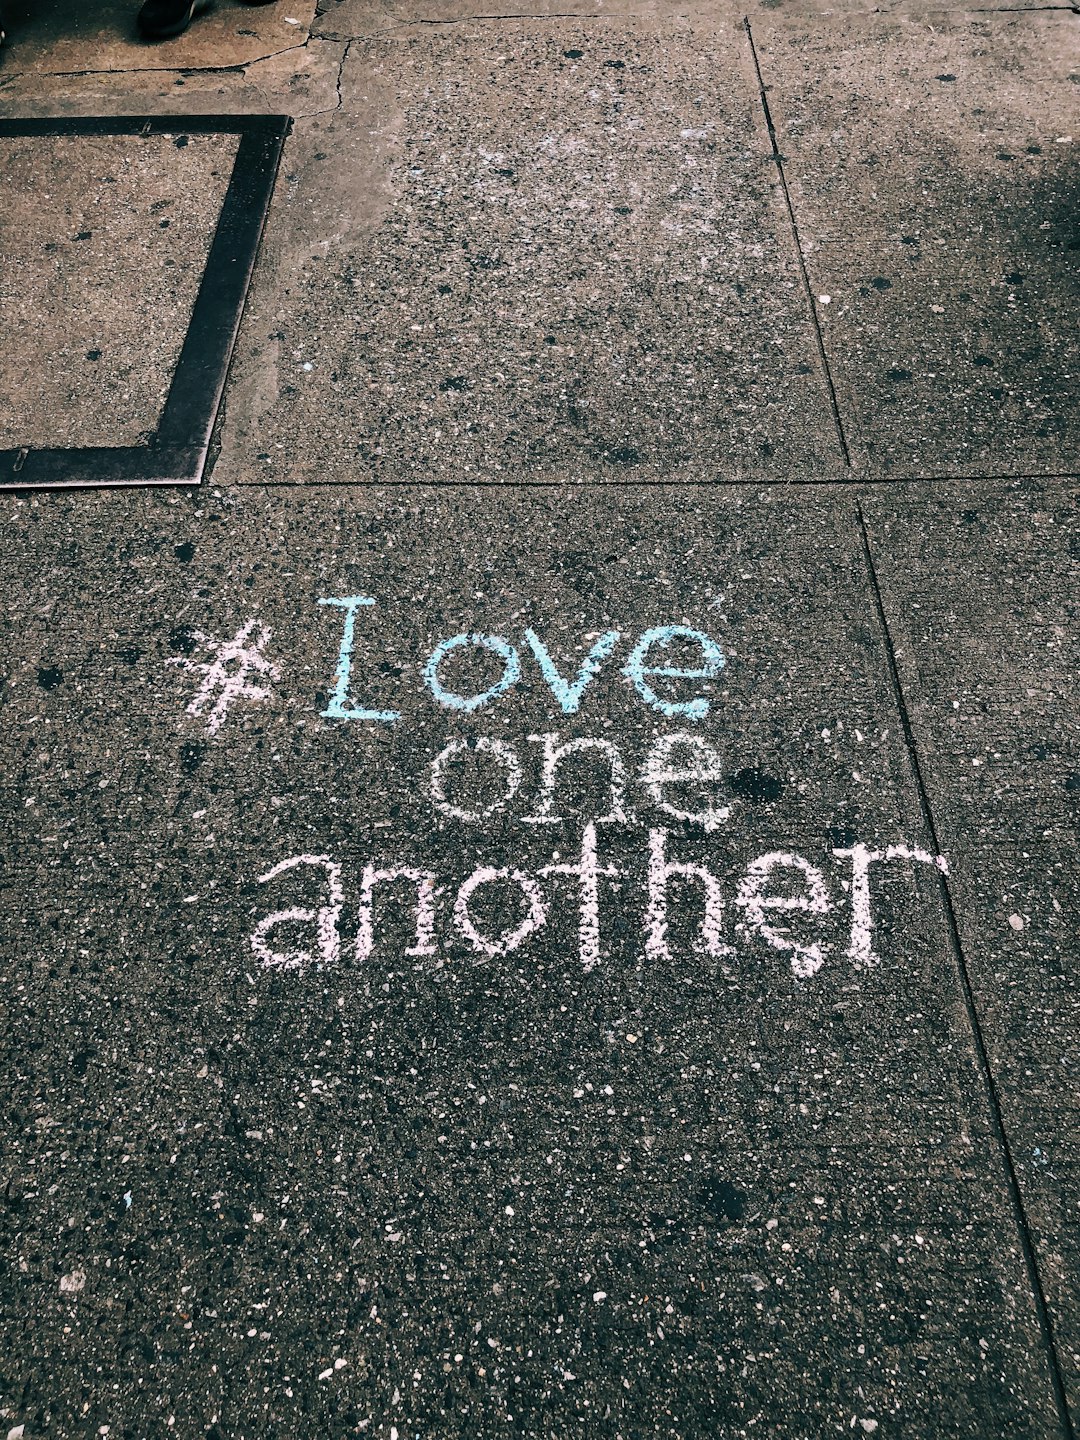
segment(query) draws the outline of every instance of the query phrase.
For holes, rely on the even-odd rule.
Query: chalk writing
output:
[[[525,938],[543,926],[547,919],[547,908],[538,884],[531,877],[516,869],[488,867],[480,867],[460,887],[454,905],[453,915],[456,925],[476,950],[490,957],[505,955],[518,948]],[[485,936],[475,926],[468,903],[475,891],[481,887],[501,880],[512,882],[519,887],[527,902],[527,909],[524,917],[517,926],[501,933],[496,937]]]
[[[423,678],[437,701],[445,707],[463,712],[474,711],[511,688],[520,677],[520,660],[517,650],[500,637],[487,634],[459,634],[441,642],[432,653],[423,669]],[[503,661],[503,671],[498,681],[482,692],[466,697],[444,688],[438,677],[439,665],[448,653],[460,647],[479,647],[492,652]]]
[[[453,818],[476,824],[505,807],[518,791],[522,782],[522,770],[515,751],[509,744],[487,737],[479,737],[472,746],[466,738],[452,741],[432,760],[430,770],[430,795],[437,808]],[[471,750],[494,756],[503,774],[504,792],[480,810],[467,810],[451,803],[446,796],[445,777],[448,764],[454,757]]]
[[[554,813],[554,800],[556,783],[560,762],[571,755],[594,753],[603,756],[608,763],[611,801],[608,813],[596,819],[595,824],[627,824],[631,818],[625,807],[626,770],[620,748],[610,741],[601,738],[583,737],[561,744],[557,733],[546,733],[538,735],[528,735],[528,741],[544,745],[540,793],[534,814],[521,817],[526,824],[560,824],[564,818]]]
[[[945,857],[932,855],[925,850],[901,845],[892,845],[883,850],[872,850],[862,845],[856,845],[848,849],[834,849],[833,854],[838,858],[851,860],[852,929],[848,956],[858,968],[869,968],[879,963],[879,958],[872,949],[872,924],[869,879],[869,867],[873,863],[895,859],[906,859],[934,865],[944,874],[948,874],[948,866]]]
[[[362,869],[355,948],[358,963],[371,959],[376,943],[375,892],[382,885],[386,905],[401,905],[401,880],[411,894],[416,939],[406,955],[442,958],[453,932],[483,961],[512,954],[549,923],[558,888],[555,882],[564,877],[577,881],[578,954],[583,971],[593,972],[603,959],[601,881],[626,882],[632,871],[599,859],[596,823],[584,825],[577,861],[554,860],[531,873],[519,867],[480,865],[458,884],[438,884],[435,873],[408,865],[368,863]],[[734,889],[734,909],[740,914],[730,938],[757,939],[786,957],[793,977],[803,982],[815,976],[830,957],[829,943],[811,933],[794,934],[797,917],[826,917],[839,907],[826,873],[799,853],[772,851],[749,860]],[[684,922],[690,906],[698,918],[692,948],[713,959],[735,955],[736,948],[724,934],[726,912],[723,881],[705,862],[682,860],[672,853],[677,838],[661,827],[648,830],[646,895],[642,913],[642,953],[646,961],[658,965],[672,961],[671,916],[676,881]],[[344,903],[341,865],[324,856],[300,855],[281,862],[259,877],[259,884],[269,883],[300,866],[324,871],[322,903],[277,909],[259,921],[251,937],[251,948],[264,967],[279,970],[325,968],[341,963],[340,922]],[[947,874],[946,860],[919,848],[898,844],[873,852],[862,846],[831,853],[867,875],[870,863],[894,859],[930,865]],[[852,941],[844,956],[861,969],[875,962],[868,943],[871,926],[869,883],[850,884],[852,903]],[[497,887],[497,915],[509,922],[494,934],[480,926],[472,902],[488,886]],[[270,947],[274,930],[299,925],[313,929],[313,937],[282,951]],[[439,945],[439,923],[448,908],[440,903],[448,894],[450,930]]]
[[[270,680],[280,680],[279,669],[263,652],[271,637],[271,631],[253,616],[239,628],[231,641],[217,641],[200,632],[194,632],[194,638],[214,655],[209,662],[192,661],[186,656],[171,657],[166,663],[177,665],[189,671],[203,673],[203,679],[198,691],[186,708],[188,714],[197,717],[206,716],[208,732],[214,736],[222,727],[231,705],[240,700],[257,703],[270,699],[270,690],[264,685],[252,683],[251,676],[262,676]]]
[[[591,822],[584,827],[580,860],[576,865],[568,863],[554,863],[541,868],[540,876],[561,875],[578,878],[580,883],[579,953],[583,969],[588,973],[600,962],[599,877],[618,879],[618,872],[610,867],[599,867],[595,823]]]
[[[528,827],[580,826],[577,859],[554,858],[530,871],[519,863],[481,864],[458,882],[417,864],[376,857],[361,864],[356,890],[353,956],[362,967],[377,953],[380,915],[402,913],[403,898],[414,936],[404,955],[440,964],[463,943],[479,964],[511,955],[565,913],[569,889],[575,900],[578,958],[586,974],[605,962],[604,918],[613,903],[638,908],[640,952],[645,964],[667,965],[675,958],[676,936],[689,935],[693,951],[720,962],[752,942],[783,956],[796,981],[810,981],[837,952],[857,971],[876,966],[871,878],[875,867],[894,862],[928,865],[947,875],[946,858],[901,842],[874,848],[858,843],[831,851],[831,859],[849,868],[837,878],[795,851],[772,850],[751,859],[729,887],[699,851],[732,817],[723,754],[698,731],[685,728],[646,739],[644,759],[629,763],[622,746],[608,737],[530,733],[516,744],[484,734],[452,737],[426,766],[427,798],[438,814],[456,823],[482,827],[504,812]],[[439,708],[467,717],[486,709],[522,682],[524,665],[532,663],[562,715],[575,716],[625,636],[617,628],[586,635],[566,674],[537,630],[525,628],[520,646],[502,634],[464,630],[438,642],[418,667],[421,688]],[[257,878],[260,885],[320,885],[318,901],[273,909],[254,925],[249,946],[266,969],[297,972],[341,966],[346,887],[344,865],[328,855],[303,853],[282,860]],[[720,677],[727,660],[712,636],[683,623],[641,630],[619,672],[642,704],[668,720],[698,723],[712,711],[706,684]],[[281,671],[266,653],[272,631],[252,616],[226,641],[193,632],[212,658],[171,657],[169,662],[202,677],[185,710],[217,735],[235,703],[265,703]],[[378,603],[369,595],[319,598],[318,605],[342,612],[336,669],[322,719],[393,726],[403,711],[358,700],[354,658],[359,617]],[[600,858],[600,827],[637,827],[639,802],[663,813],[644,834],[644,894],[635,902],[635,862]],[[845,922],[840,893],[850,899],[850,929],[845,950],[822,921]],[[689,837],[695,848],[693,857],[676,853]],[[626,934],[625,915],[614,920],[618,934]]]
[[[574,682],[570,684],[560,675],[543,642],[531,629],[526,629],[525,638],[536,659],[545,680],[564,713],[572,714],[577,712],[586,688],[597,673],[603,661],[612,654],[620,638],[620,632],[614,630],[606,632],[592,646],[581,666]]]
[[[306,969],[313,965],[319,969],[337,964],[340,954],[339,921],[343,904],[342,867],[324,856],[300,855],[284,860],[260,877],[258,883],[266,883],[300,866],[311,866],[323,869],[327,876],[328,904],[318,908],[291,907],[274,912],[260,922],[251,938],[252,949],[265,967],[279,969]],[[279,926],[291,922],[313,922],[315,929],[315,945],[313,949],[298,949],[282,953],[272,951],[267,942],[268,935]]]
[[[697,720],[704,718],[710,707],[709,701],[701,696],[687,701],[663,700],[649,683],[651,677],[665,677],[675,679],[711,679],[717,677],[725,663],[725,658],[716,642],[702,632],[683,625],[665,625],[644,632],[635,646],[623,672],[632,682],[643,700],[669,718],[682,717]],[[691,669],[669,666],[647,666],[646,661],[650,650],[655,646],[666,648],[679,639],[701,646],[704,663],[702,667]]]
[[[771,852],[753,861],[739,887],[735,903],[744,910],[744,925],[754,928],[773,949],[790,953],[792,971],[799,978],[808,978],[816,973],[824,962],[826,950],[817,943],[802,944],[788,936],[782,927],[767,919],[768,913],[801,911],[813,914],[826,914],[832,907],[824,875],[801,856],[786,852]],[[797,870],[804,877],[808,893],[794,896],[765,894],[766,886],[776,870]]]
[[[419,669],[423,683],[439,707],[467,715],[484,708],[514,688],[523,677],[521,651],[510,639],[494,633],[462,632],[439,641]],[[621,673],[629,680],[643,703],[667,717],[699,721],[709,713],[711,702],[704,694],[685,699],[664,698],[652,683],[659,678],[671,682],[717,679],[726,662],[719,644],[706,633],[684,625],[669,624],[645,630],[637,640]],[[524,630],[524,641],[551,693],[564,715],[577,713],[592,682],[615,651],[623,634],[610,629],[595,638],[572,681],[562,676],[544,640],[531,627]],[[371,596],[321,597],[318,604],[343,610],[344,617],[332,693],[324,719],[393,723],[402,717],[397,709],[358,707],[350,698],[357,611],[375,604]],[[457,652],[464,653],[485,651],[498,661],[502,670],[493,682],[471,693],[462,693],[444,679],[444,663]],[[700,651],[701,665],[649,664],[650,653],[670,651],[674,646]]]
[[[429,795],[437,809],[450,817],[470,823],[482,823],[507,808],[523,786],[525,771],[517,748],[508,742],[481,736],[474,741],[462,738],[449,742],[431,761],[429,769]],[[728,820],[731,809],[717,792],[724,779],[721,753],[696,733],[678,732],[660,736],[652,742],[636,777],[650,802],[669,815],[712,831]],[[527,736],[530,743],[543,745],[539,791],[532,813],[522,816],[522,823],[533,825],[562,823],[563,817],[555,812],[555,797],[565,762],[575,756],[597,760],[605,770],[610,799],[608,811],[594,820],[596,824],[635,824],[636,815],[626,802],[627,768],[621,748],[613,741],[595,737],[580,737],[561,744],[557,732]],[[471,755],[487,781],[486,802],[465,806],[448,794],[455,761]],[[688,786],[693,789],[699,803],[695,809],[687,808]]]
[[[668,943],[668,883],[675,876],[700,882],[704,889],[704,911],[701,929],[701,946],[708,955],[717,956],[732,951],[721,939],[721,927],[723,915],[723,898],[719,880],[703,865],[667,860],[667,833],[662,830],[649,830],[648,903],[646,915],[645,955],[651,961],[669,960],[671,955]]]
[[[397,711],[364,709],[352,706],[349,699],[352,656],[355,638],[355,620],[357,609],[375,604],[374,598],[363,596],[319,599],[319,605],[339,607],[344,610],[344,621],[333,691],[327,708],[321,713],[324,718],[347,720],[374,721],[378,723],[392,723],[401,717]]]

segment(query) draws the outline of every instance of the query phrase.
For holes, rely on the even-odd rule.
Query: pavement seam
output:
[[[869,476],[856,472],[849,477],[837,475],[793,479],[785,477],[723,475],[712,479],[679,477],[637,478],[588,478],[570,481],[555,479],[434,479],[371,477],[352,480],[322,480],[258,479],[236,481],[236,488],[319,489],[388,488],[443,489],[518,489],[527,488],[572,489],[741,488],[782,489],[791,494],[802,491],[815,492],[831,488],[843,493],[853,488],[926,485],[1041,484],[1064,481],[1080,486],[1080,475],[1075,472],[1041,472],[1026,474],[891,476]]]
[[[840,411],[835,387],[809,279],[802,242],[771,112],[749,17],[743,16],[743,25],[748,42],[757,80],[759,97],[766,124],[774,162],[779,176],[792,233],[805,298],[811,319],[828,393],[832,415],[845,466],[852,468],[851,454]]]
[[[1054,1331],[996,1083],[992,1072],[961,937],[949,877],[941,871],[936,871],[949,940],[975,1049],[978,1068],[982,1076],[992,1132],[999,1147],[1008,1190],[1050,1374],[1050,1379],[1062,1435],[1068,1440],[1077,1440],[1068,1402]],[[881,592],[861,500],[856,499],[855,505],[864,559],[873,602],[884,646],[892,692],[899,716],[923,825],[934,854],[943,854],[918,751]]]
[[[342,87],[345,64],[356,41],[350,38],[346,41],[326,41],[326,43],[343,44],[343,50],[338,63],[335,84],[336,100],[334,106],[293,114],[294,120],[308,120],[341,112],[344,107]],[[257,82],[245,73],[245,78],[263,94],[269,104],[276,103],[272,94],[268,94],[259,87]],[[324,37],[315,37],[322,41]]]
[[[152,74],[219,75],[234,73],[245,76],[248,69],[262,62],[305,49],[306,42],[260,56],[252,60],[230,65],[197,67],[172,65],[166,66],[146,66],[126,67],[121,70],[112,69],[61,71],[7,70],[3,73],[0,94],[10,80],[31,78],[45,80],[92,78],[103,76],[118,76]]]

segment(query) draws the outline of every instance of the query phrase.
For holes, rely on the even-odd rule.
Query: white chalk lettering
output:
[[[587,737],[573,740],[560,745],[557,734],[547,733],[528,736],[530,742],[544,744],[541,778],[541,789],[534,815],[522,816],[522,824],[558,824],[564,818],[554,813],[554,796],[557,770],[560,762],[567,756],[593,751],[604,756],[608,763],[611,800],[609,812],[595,820],[596,824],[628,824],[630,820],[625,809],[625,769],[621,752],[615,744],[604,739]]]
[[[602,868],[598,866],[595,821],[584,826],[580,860],[577,864],[554,863],[543,868],[539,872],[541,876],[562,875],[576,877],[580,880],[579,951],[583,969],[588,973],[597,966],[601,957],[598,877],[618,878],[619,872],[611,868]]]
[[[671,959],[668,941],[668,882],[673,876],[698,881],[704,886],[704,910],[700,934],[701,948],[712,957],[732,953],[730,948],[722,941],[723,899],[720,884],[716,877],[702,865],[666,860],[667,831],[654,829],[649,831],[648,903],[646,916],[645,957],[653,962]]]
[[[490,817],[506,806],[517,792],[522,782],[522,771],[515,752],[511,746],[488,737],[481,737],[472,746],[466,738],[450,742],[431,762],[429,787],[433,802],[442,812],[453,818],[476,824]],[[454,757],[470,751],[494,756],[502,767],[504,782],[503,794],[479,810],[469,811],[454,805],[447,798],[445,788],[445,773],[447,765]]]
[[[860,843],[849,848],[832,850],[833,856],[842,859],[850,859],[852,867],[851,889],[852,915],[851,939],[847,954],[857,968],[870,968],[880,963],[872,945],[872,918],[869,876],[869,867],[873,863],[899,858],[933,865],[944,875],[948,875],[948,865],[944,856],[935,856],[921,848],[902,845],[891,845],[882,850],[872,850]]]
[[[313,966],[320,969],[336,966],[340,955],[339,923],[343,901],[342,867],[325,856],[301,855],[284,860],[257,879],[261,885],[299,866],[308,865],[322,868],[327,873],[329,903],[317,909],[294,907],[272,913],[259,922],[251,938],[251,947],[265,968],[289,970],[303,970]],[[275,927],[285,923],[315,923],[316,949],[299,949],[281,953],[270,949],[266,939]]]
[[[457,878],[438,884],[434,872],[419,866],[372,860],[360,869],[355,956],[362,965],[376,949],[376,893],[381,887],[408,886],[409,898],[401,914],[415,929],[415,940],[403,953],[418,957],[439,955],[439,913],[479,954],[491,958],[508,955],[551,921],[549,906],[555,903],[563,877],[576,883],[578,949],[583,971],[590,974],[605,961],[600,880],[613,881],[609,904],[629,902],[643,923],[643,956],[653,963],[670,962],[676,949],[672,939],[673,882],[679,881],[698,924],[689,926],[693,949],[712,957],[736,954],[723,933],[729,921],[721,881],[708,863],[673,858],[671,833],[659,827],[648,831],[646,891],[641,908],[624,883],[635,867],[599,861],[596,820],[583,825],[578,858],[565,859],[558,853],[532,873],[521,868],[480,866],[459,885]],[[796,916],[823,917],[836,909],[824,874],[801,855],[775,850],[750,861],[734,889],[735,935],[761,941],[788,959],[793,977],[802,982],[816,975],[827,958],[828,946],[810,936],[793,937],[790,926]],[[301,866],[321,871],[324,896],[318,903],[279,909],[259,921],[249,941],[262,966],[275,970],[325,968],[339,964],[342,903],[342,867],[324,855],[301,855],[283,861],[258,878],[264,885]],[[868,873],[872,864],[899,859],[930,865],[947,875],[947,861],[919,848],[897,843],[874,850],[861,844],[833,852],[837,859],[851,863],[852,931],[847,957],[859,971],[878,963],[873,951]],[[274,946],[273,931],[280,927],[311,927],[314,937],[296,940],[292,948]],[[481,904],[477,893],[489,886],[500,887]],[[618,934],[624,933],[619,912],[611,915]],[[448,896],[456,897],[448,915]]]
[[[684,733],[677,733],[659,737],[650,749],[642,769],[640,779],[655,804],[676,818],[700,825],[707,831],[715,829],[727,821],[730,815],[730,806],[714,804],[710,798],[704,810],[691,811],[678,807],[663,794],[666,785],[715,785],[724,779],[720,754],[700,736]],[[690,751],[690,756],[679,767],[673,763],[673,751]]]
[[[736,904],[744,910],[745,925],[754,928],[773,949],[790,953],[792,973],[799,979],[810,978],[819,970],[825,959],[826,947],[813,943],[806,945],[792,939],[781,929],[767,920],[766,912],[826,914],[833,907],[823,874],[800,855],[784,852],[771,852],[752,861],[737,893]],[[774,872],[786,869],[798,871],[804,877],[809,893],[795,896],[769,895],[763,893]]]
[[[409,881],[416,886],[415,945],[406,949],[405,954],[411,956],[429,956],[437,953],[435,942],[436,897],[438,892],[433,873],[406,866],[402,866],[380,869],[369,863],[363,871],[355,952],[358,963],[369,959],[374,947],[374,917],[373,894],[376,883],[403,880]]]
[[[459,930],[476,950],[490,957],[505,955],[516,949],[526,938],[544,925],[547,918],[547,911],[539,887],[533,879],[520,871],[506,868],[482,867],[474,872],[460,887],[454,907],[454,920]],[[527,914],[514,929],[503,932],[494,938],[480,933],[471,916],[469,902],[476,890],[482,886],[500,881],[513,883],[519,886],[528,904]]]
[[[270,680],[280,680],[279,668],[262,653],[271,637],[271,631],[253,616],[236,633],[230,641],[217,641],[200,632],[193,632],[196,640],[212,652],[214,658],[208,662],[193,661],[184,656],[170,657],[166,662],[192,672],[201,672],[204,678],[198,691],[186,708],[186,713],[198,717],[207,714],[207,730],[213,736],[221,729],[231,705],[240,700],[256,703],[271,699],[270,690],[264,685],[252,683],[251,676],[262,676]]]

